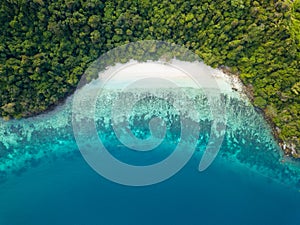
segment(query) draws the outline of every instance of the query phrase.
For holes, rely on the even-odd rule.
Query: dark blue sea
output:
[[[1,185],[0,196],[0,224],[6,225],[51,225],[56,224],[87,225],[142,224],[148,225],[157,224],[161,225],[170,224],[206,224],[251,225],[255,224],[260,225],[298,225],[300,220],[300,193],[293,189],[276,183],[269,179],[250,172],[246,170],[227,166],[228,162],[220,163],[216,162],[207,170],[201,173],[197,172],[197,163],[193,160],[182,170],[169,180],[151,186],[141,187],[133,187],[123,186],[104,179],[87,166],[84,160],[79,157],[71,159],[58,159],[53,164],[40,166],[31,169],[20,176],[13,178]]]

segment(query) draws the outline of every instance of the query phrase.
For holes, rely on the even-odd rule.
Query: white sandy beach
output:
[[[161,62],[160,61],[154,62],[150,61],[141,63],[133,60],[125,64],[118,64],[112,67],[108,67],[106,71],[99,73],[100,83],[103,88],[116,89],[141,88],[166,88],[183,87],[219,89],[220,92],[229,94],[237,91],[232,90],[234,89],[238,90],[238,94],[242,93],[243,88],[241,82],[237,76],[230,76],[218,69],[214,69],[201,62],[184,62],[177,60],[173,60],[169,63]]]

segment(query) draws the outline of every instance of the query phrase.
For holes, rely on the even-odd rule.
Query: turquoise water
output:
[[[144,187],[133,187],[120,185],[107,180],[99,175],[89,167],[80,154],[74,138],[71,123],[71,99],[54,111],[37,117],[16,121],[0,122],[0,180],[0,225],[26,224],[30,225],[65,224],[139,224],[231,224],[275,224],[295,225],[300,223],[300,164],[285,157],[281,153],[262,117],[253,109],[247,101],[227,96],[226,101],[227,128],[225,138],[217,158],[207,170],[199,173],[198,166],[208,141],[211,125],[211,119],[208,111],[200,106],[205,105],[205,100],[196,90],[188,90],[199,112],[199,118],[194,118],[190,115],[185,115],[192,121],[200,125],[201,131],[194,155],[185,167],[174,176],[164,182]],[[110,103],[118,93],[109,91],[106,102],[100,100],[97,106],[96,126],[100,137],[113,156],[125,162],[137,165],[147,165],[161,160],[171,154],[174,147],[179,141],[179,131],[176,113],[159,103],[147,108],[147,119],[145,119],[145,102],[136,108],[131,117],[131,128],[137,137],[142,138],[149,136],[148,121],[158,111],[165,120],[170,122],[164,142],[152,152],[140,154],[132,151],[121,145],[112,131],[108,115]],[[188,110],[190,106],[182,106]]]

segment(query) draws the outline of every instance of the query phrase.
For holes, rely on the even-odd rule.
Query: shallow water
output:
[[[227,126],[225,138],[217,158],[209,168],[203,172],[198,172],[198,165],[208,141],[211,125],[209,112],[199,107],[200,117],[193,122],[199,123],[201,130],[195,154],[185,167],[174,176],[164,182],[144,187],[133,187],[120,185],[107,180],[92,170],[82,158],[75,142],[71,125],[71,98],[67,103],[51,113],[34,118],[17,121],[1,122],[0,131],[1,140],[0,145],[1,162],[0,167],[1,180],[0,189],[0,224],[8,225],[27,224],[34,225],[45,224],[160,224],[252,224],[274,224],[297,225],[300,220],[300,164],[289,159],[284,159],[270,132],[269,128],[260,115],[245,101],[227,96],[226,101]],[[98,103],[99,118],[96,118],[99,135],[112,154],[121,160],[132,164],[143,165],[159,161],[171,154],[174,146],[178,141],[178,131],[176,123],[169,127],[173,132],[168,133],[164,143],[151,154],[136,154],[121,146],[113,132],[108,117],[110,101]],[[142,103],[135,111],[131,119],[131,127],[136,135],[144,138],[150,134],[144,119],[145,108]],[[152,104],[152,108],[148,109],[149,118],[154,114],[151,110],[159,111],[161,104]],[[167,121],[176,118],[173,114],[160,110]],[[203,98],[199,97],[194,105],[205,105]],[[190,89],[191,96],[200,94]],[[106,95],[117,95],[110,92]]]

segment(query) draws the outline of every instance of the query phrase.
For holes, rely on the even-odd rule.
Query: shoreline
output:
[[[237,74],[235,74],[231,73],[230,68],[226,67],[219,67],[218,69],[222,71],[225,74],[231,77],[235,77],[232,79],[238,79],[238,80],[242,85],[242,93],[246,95],[249,100],[257,112],[257,113],[261,114],[266,121],[267,123],[270,127],[272,131],[272,134],[281,149],[285,156],[290,157],[297,160],[300,159],[300,153],[297,153],[297,151],[295,148],[294,144],[291,144],[284,141],[280,138],[279,137],[278,129],[279,129],[274,123],[271,118],[267,116],[263,109],[254,106],[254,102],[253,104],[254,99],[253,92],[250,87],[249,87],[242,82]]]
[[[109,68],[105,71],[99,73],[99,78],[103,78],[103,73],[105,78],[102,80],[107,83],[102,87],[112,89],[123,89],[123,87],[127,88],[126,85],[131,85],[131,82],[135,82],[146,78],[150,78],[150,80],[143,83],[139,83],[138,86],[134,86],[133,88],[167,88],[188,87],[198,89],[217,89],[221,93],[232,95],[236,97],[248,97],[244,92],[243,84],[240,80],[238,76],[232,76],[223,72],[222,70],[213,68],[201,62],[186,62],[175,59],[167,62],[163,61],[154,61],[140,62],[132,60],[124,64],[118,64]],[[156,78],[170,81],[174,84],[162,83],[153,83],[152,78],[157,82]],[[113,77],[106,76],[106,71],[108,71],[108,74],[113,74]],[[112,81],[112,85],[108,83]]]
[[[253,101],[254,99],[251,87],[246,86],[240,79],[238,74],[235,74],[231,72],[229,67],[222,66],[218,68],[212,68],[204,64],[204,65],[208,67],[213,76],[217,82],[219,87],[221,87],[221,91],[227,94],[231,94],[236,95],[242,98],[245,97],[247,98],[257,112],[263,116],[263,117],[269,125],[272,131],[272,134],[285,156],[291,157],[295,159],[300,159],[300,154],[296,150],[294,145],[290,143],[284,141],[279,138],[278,128],[273,122],[270,117],[267,116],[263,110],[253,105]],[[75,88],[69,92],[65,98],[60,99],[57,103],[50,106],[44,111],[39,112],[29,115],[24,116],[25,119],[44,115],[52,112],[66,104],[68,98],[72,98],[76,90]],[[162,65],[166,65],[170,62],[160,61],[136,62],[132,60],[124,64],[118,64],[108,68],[108,70],[117,68],[125,65],[136,64],[140,66],[149,63]],[[179,81],[181,80],[188,88],[189,86],[189,82],[185,83],[187,76],[184,77],[183,74],[178,74],[174,76],[169,76],[169,78],[175,78],[175,80]],[[175,63],[181,61],[177,60],[171,60],[171,65],[177,64]],[[122,80],[121,84],[128,79],[127,75],[125,79],[122,76]],[[148,74],[153,67],[148,65]],[[104,74],[107,70],[100,72],[99,74]],[[3,117],[2,120],[7,120],[7,118]],[[165,72],[171,72],[166,70],[165,70]],[[164,75],[160,77],[165,78]],[[157,73],[157,67],[155,72]],[[135,79],[138,77],[132,77]],[[191,84],[190,87],[194,87]]]
[[[294,180],[299,177],[299,166],[295,167],[287,167],[289,172],[293,174],[293,179],[285,175],[286,167],[290,163],[283,164],[283,160],[288,162],[273,135],[269,125],[262,115],[256,112],[244,92],[243,86],[238,77],[234,77],[224,73],[219,70],[210,68],[217,81],[223,83],[222,90],[227,91],[221,93],[228,96],[225,102],[227,118],[226,143],[232,147],[221,153],[220,157],[236,161],[241,164],[256,172],[284,183],[289,183],[294,184]],[[15,121],[5,122],[0,120],[3,124],[1,137],[5,146],[8,150],[7,155],[2,158],[3,165],[0,169],[0,179],[1,177],[1,171],[14,172],[22,171],[41,162],[44,158],[59,157],[66,155],[72,156],[74,150],[77,150],[77,146],[74,140],[71,122],[72,112],[72,102],[74,98],[72,96],[64,99],[65,104],[62,103],[53,110],[47,113],[44,113],[30,119],[25,119],[21,121]],[[209,126],[210,116],[208,107],[204,107],[205,97],[197,99],[197,109],[204,109],[200,113],[200,117],[189,112],[189,107],[183,100],[178,109],[189,118],[201,123],[205,129],[201,141],[205,141],[209,136]],[[109,125],[110,107],[118,93],[124,94],[124,89],[106,89],[108,96],[103,98],[108,100],[98,104],[96,109],[99,116],[92,119],[98,119],[99,124],[103,127],[103,131],[108,130],[110,135]],[[151,107],[141,108],[135,112],[136,118],[146,118],[142,116],[146,109],[149,115],[153,115],[154,109],[163,112],[162,116],[174,115],[174,111],[161,108],[151,105]],[[188,97],[192,99],[204,93],[197,88],[184,87],[183,91],[187,90]],[[83,88],[89,92],[93,93],[101,83],[96,80]],[[133,93],[139,98],[135,88],[127,91],[129,96]],[[206,145],[201,145],[197,151],[203,152]],[[176,96],[176,89],[167,89]],[[108,134],[104,140],[112,140]],[[79,119],[82,114],[77,114]],[[253,139],[254,146],[251,145]],[[29,147],[24,149],[24,145]]]

